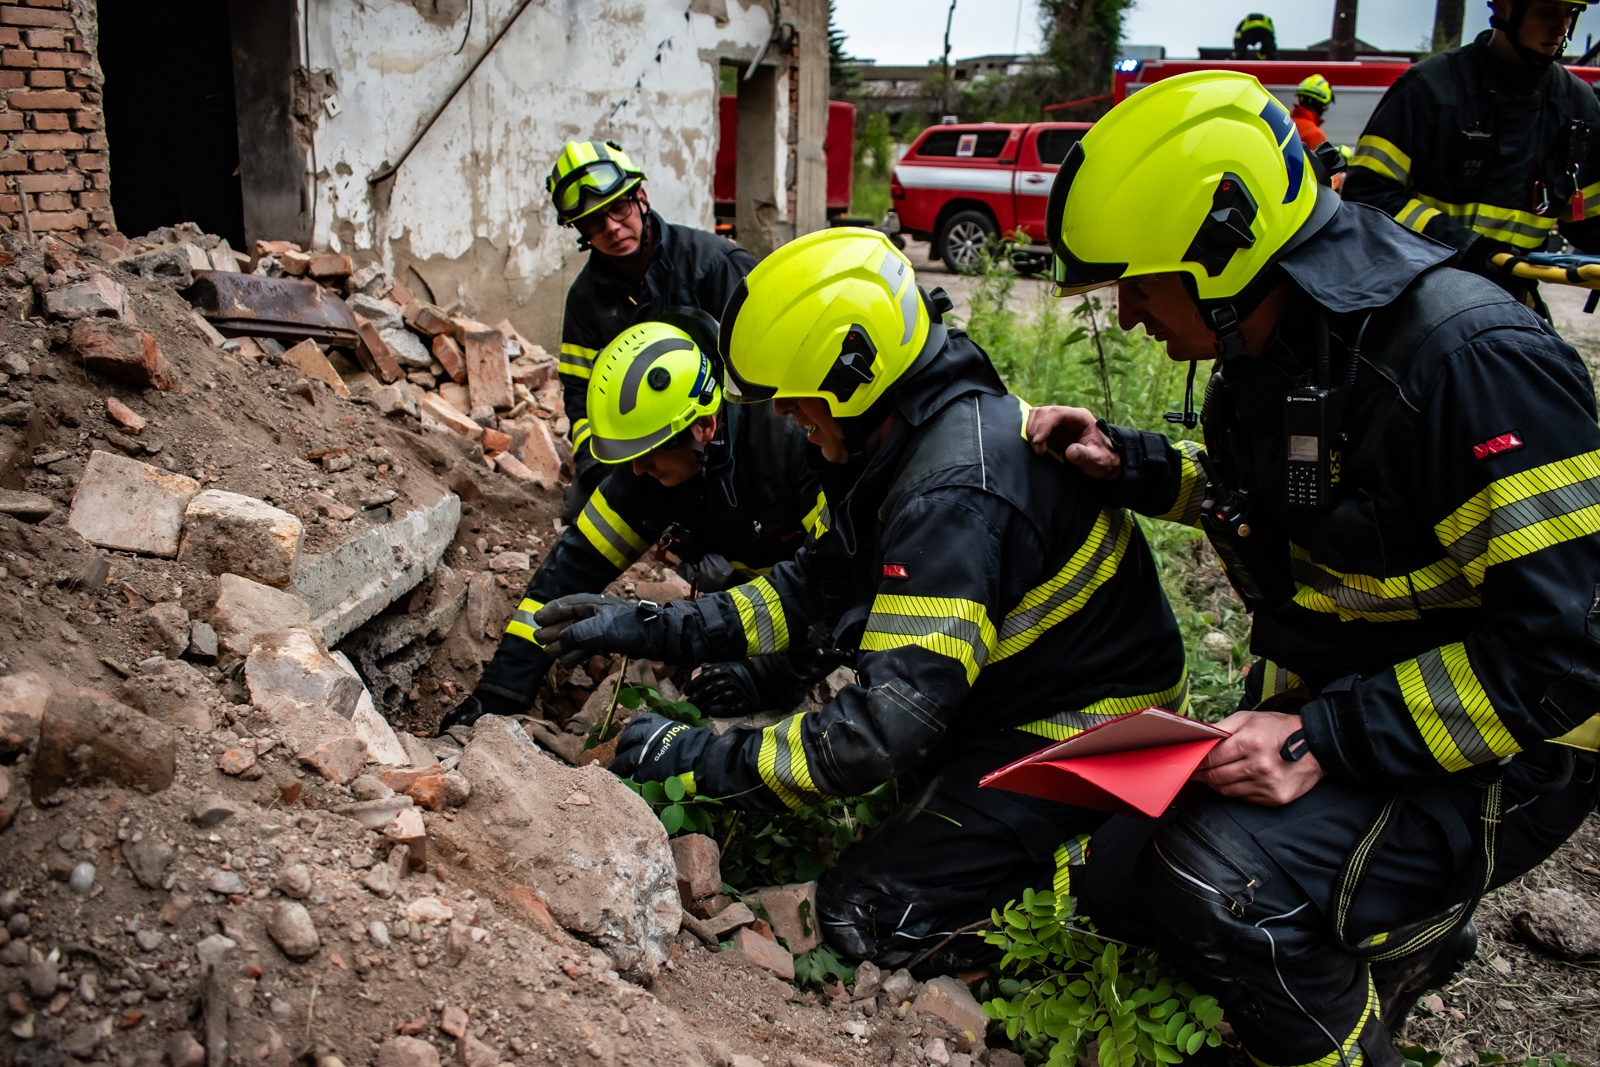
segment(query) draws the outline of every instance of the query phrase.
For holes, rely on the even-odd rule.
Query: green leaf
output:
[[[667,798],[675,802],[681,801],[685,798],[687,791],[683,781],[675,776],[663,781],[662,785]]]
[[[1189,1055],[1193,1055],[1201,1048],[1205,1041],[1206,1035],[1204,1032],[1196,1032],[1190,1036],[1184,1046],[1185,1050]]]
[[[656,781],[642,783],[641,794],[644,800],[652,805],[659,805],[667,802],[667,796],[663,783]]]
[[[668,835],[676,834],[683,826],[685,817],[685,810],[681,804],[673,804],[661,810],[660,820]]]

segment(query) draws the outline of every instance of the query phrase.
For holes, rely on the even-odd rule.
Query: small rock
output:
[[[472,788],[470,783],[466,777],[457,771],[451,770],[444,775],[445,787],[445,804],[450,807],[458,807],[466,803],[471,796]]]
[[[190,621],[187,611],[176,601],[169,601],[154,606],[143,613],[141,618],[156,639],[159,649],[170,659],[176,659],[187,649],[190,637]]]
[[[198,798],[191,807],[189,819],[192,823],[203,829],[215,826],[237,814],[237,807],[225,797],[220,794],[207,794]]]
[[[96,874],[95,865],[85,861],[77,864],[72,868],[68,881],[71,890],[81,896],[87,896],[94,886]]]
[[[291,960],[302,961],[316,954],[320,946],[320,940],[310,915],[305,907],[297,902],[285,901],[279,903],[266,923],[268,935]]]
[[[529,553],[522,552],[506,551],[495,556],[490,560],[489,567],[491,571],[500,572],[518,572],[530,569],[531,561]]]
[[[136,880],[148,889],[162,888],[166,870],[174,854],[174,849],[170,844],[148,833],[141,840],[124,842],[122,846],[122,854]]]
[[[202,1067],[206,1059],[206,1049],[187,1031],[178,1030],[169,1035],[167,1042],[167,1054],[172,1067]]]
[[[786,981],[794,981],[794,958],[789,952],[775,942],[761,936],[748,928],[741,928],[732,935],[730,947],[724,953],[736,962],[763,969]]]
[[[33,961],[23,968],[22,976],[31,993],[36,997],[43,998],[54,994],[59,980],[59,971],[56,963],[47,957]]]
[[[440,1059],[437,1050],[427,1041],[412,1037],[402,1036],[386,1040],[379,1046],[375,1067],[440,1067]]]
[[[257,764],[255,752],[245,749],[228,749],[219,757],[218,768],[221,772],[233,776],[241,776],[256,768]]]
[[[988,1025],[989,1018],[963,982],[950,976],[938,976],[924,984],[914,1003],[914,1009],[919,1014],[936,1016],[944,1021],[958,1037],[958,1049],[965,1052],[973,1044],[981,1041]]]
[[[281,869],[274,883],[275,887],[289,897],[296,900],[303,900],[309,896],[313,887],[313,877],[310,869],[306,864],[294,863]]]
[[[875,997],[881,991],[884,978],[882,971],[870,961],[862,961],[857,967],[852,995],[854,1000],[863,1000]]]
[[[193,621],[191,625],[189,646],[185,655],[189,658],[204,664],[215,663],[219,652],[218,635],[211,625],[202,621]]]
[[[453,1005],[446,1005],[441,1014],[440,1029],[450,1037],[460,1038],[466,1035],[468,1027],[468,1017],[466,1012],[463,1008]]]
[[[406,918],[409,922],[433,925],[442,925],[451,921],[454,915],[453,908],[438,898],[431,896],[422,896],[407,905],[405,911]]]
[[[48,498],[38,494],[0,488],[0,513],[30,524],[38,523],[51,516],[56,510],[55,503]]]
[[[359,800],[369,801],[386,799],[394,794],[394,790],[384,783],[379,777],[368,774],[357,777],[349,786],[352,794]]]
[[[387,949],[391,944],[391,939],[387,924],[381,921],[375,920],[368,926],[368,936],[375,946],[382,949]]]
[[[916,994],[919,985],[906,969],[902,968],[895,971],[883,980],[883,991],[888,998],[891,1005],[897,1005],[909,1000]]]
[[[248,892],[248,885],[237,872],[216,870],[212,872],[207,876],[205,884],[208,890],[219,895],[226,896],[243,894]]]
[[[1520,909],[1513,916],[1513,922],[1518,931],[1539,947],[1560,958],[1574,961],[1600,956],[1600,913],[1582,897],[1566,890],[1552,888],[1531,893],[1525,898]]]

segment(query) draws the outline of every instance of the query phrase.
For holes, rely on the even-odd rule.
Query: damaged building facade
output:
[[[117,230],[132,235],[188,220],[247,249],[257,240],[287,240],[382,264],[423,297],[445,307],[458,301],[489,322],[505,316],[527,337],[555,346],[564,292],[584,260],[570,231],[557,226],[543,183],[563,141],[596,137],[617,140],[647,170],[652,204],[671,221],[710,228],[719,95],[731,82],[738,95],[737,228],[741,242],[760,255],[793,236],[825,225],[826,3],[822,0],[505,0],[230,0],[183,0],[158,6],[86,0],[30,0],[0,5],[0,127],[0,215],[14,230],[87,238]]]

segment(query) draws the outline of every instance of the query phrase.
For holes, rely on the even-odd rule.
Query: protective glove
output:
[[[692,601],[677,601],[662,606],[648,601],[632,602],[608,595],[581,593],[552,600],[535,614],[536,638],[550,656],[569,663],[585,652],[619,653],[633,658],[659,660],[690,665],[702,661],[708,629]]]
[[[637,781],[660,781],[690,771],[713,734],[709,729],[690,726],[654,713],[641,713],[630,721],[619,737],[610,770],[620,777],[631,777]]]
[[[684,686],[684,698],[705,714],[714,717],[739,717],[749,715],[761,710],[760,693],[746,661],[735,661],[707,665]]]
[[[691,584],[699,593],[718,592],[736,584],[733,568],[725,557],[711,552],[694,562],[684,561],[675,568],[678,574]]]
[[[1509,253],[1515,256],[1521,256],[1521,251],[1508,244],[1489,238],[1480,236],[1460,254],[1458,265],[1460,269],[1497,279],[1511,277],[1509,270],[1492,263],[1493,257],[1501,253]]]

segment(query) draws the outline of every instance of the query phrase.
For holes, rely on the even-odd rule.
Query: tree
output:
[[[829,62],[830,98],[840,99],[860,85],[860,73],[851,66],[857,59],[845,50],[846,34],[835,25],[835,0],[829,0],[828,11],[828,38]]]
[[[1436,0],[1436,9],[1432,42],[1432,50],[1437,53],[1459,47],[1462,39],[1465,13],[1465,0]]]
[[[988,90],[991,101],[1014,113],[1020,108],[1031,113],[1016,117],[1037,119],[1044,117],[1039,111],[1044,105],[1106,94],[1111,90],[1114,62],[1118,60],[1125,16],[1135,0],[1040,0],[1040,17],[1045,46],[1041,61],[1004,93]],[[1076,121],[1091,119],[1106,111],[1109,103],[1079,109],[1060,117]]]

